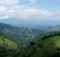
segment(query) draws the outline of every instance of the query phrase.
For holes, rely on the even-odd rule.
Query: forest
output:
[[[21,28],[13,26],[6,24],[1,24],[0,27],[0,57],[60,57],[60,28],[59,30],[60,27],[56,27],[59,29],[55,29],[55,27],[51,28],[47,30],[47,28],[46,28],[43,30],[39,29],[35,29],[31,28],[32,29],[28,28],[23,28],[19,27]]]

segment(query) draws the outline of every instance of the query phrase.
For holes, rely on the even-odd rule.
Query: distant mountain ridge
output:
[[[10,24],[15,25],[21,27],[34,27],[38,26],[36,27],[41,26],[47,26],[54,25],[52,26],[59,25],[60,23],[60,21],[55,20],[51,19],[46,20],[40,19],[42,20],[36,19],[30,19],[32,20],[28,19],[27,20],[25,19],[19,19],[12,18],[8,19],[4,19],[6,20],[1,19],[0,22]]]
[[[22,28],[14,26],[8,24],[0,23],[0,33],[1,33],[6,37],[11,38],[9,39],[14,40],[18,42],[18,43],[23,42],[21,43],[26,43],[28,40],[28,43],[31,39],[35,38],[35,37],[37,34],[38,36],[37,31],[40,31],[38,30],[34,31],[34,29],[26,28],[24,28],[20,27]]]
[[[38,57],[36,56],[41,57],[49,57],[50,55],[50,57],[56,53],[57,52],[58,54],[58,51],[60,55],[60,26],[59,25],[55,26],[46,26],[48,27],[42,26],[44,27],[41,26],[36,28],[32,28],[22,27],[13,26],[9,24],[0,23],[0,43],[2,41],[3,43],[4,39],[8,45],[9,44],[8,48],[9,46],[13,48],[12,44],[13,46],[14,44],[16,48],[18,46],[19,49],[18,50],[16,54],[16,55],[19,54],[19,56],[17,57],[25,57],[23,56],[27,57],[25,56],[30,57],[28,56],[33,57]]]
[[[27,43],[25,42],[30,42],[31,40],[40,38],[45,35],[47,35],[51,33],[52,32],[59,31],[60,30],[60,26],[46,26],[48,27],[42,26],[44,27],[41,26],[38,28],[39,27],[35,28],[31,28],[21,27],[13,26],[9,24],[0,23],[0,33],[1,33],[6,37],[7,37],[12,40],[14,40],[18,42],[20,45],[20,42],[25,45]],[[38,37],[39,38],[37,38],[37,37]]]

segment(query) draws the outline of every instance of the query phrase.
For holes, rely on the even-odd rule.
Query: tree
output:
[[[7,50],[5,46],[0,46],[0,57],[7,57],[7,54],[8,56]]]
[[[35,42],[30,42],[30,45],[33,46],[35,45]]]

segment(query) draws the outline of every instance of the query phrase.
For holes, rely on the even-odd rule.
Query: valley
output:
[[[36,27],[36,29],[32,28],[26,28],[13,26],[8,24],[0,23],[0,56],[3,57],[53,57],[51,56],[55,57],[56,56],[54,55],[59,56],[58,54],[60,54],[60,27],[59,26],[51,27],[46,27],[42,29],[41,28],[37,29]],[[2,55],[3,54],[5,55]]]

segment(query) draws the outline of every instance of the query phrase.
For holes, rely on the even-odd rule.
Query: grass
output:
[[[0,45],[5,45],[9,47],[10,48],[14,48],[15,50],[18,46],[17,43],[6,38],[4,38],[0,37]]]

